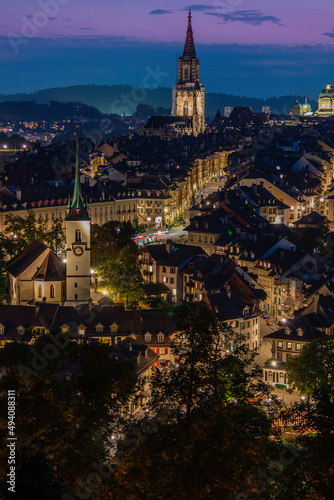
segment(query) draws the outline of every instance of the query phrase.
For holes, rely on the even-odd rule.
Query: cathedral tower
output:
[[[79,146],[78,131],[77,129],[76,148],[76,159],[75,182],[72,203],[69,199],[65,222],[66,226],[66,242],[65,246],[66,264],[66,302],[72,304],[86,303],[90,298],[90,230],[91,220],[89,216],[88,204],[84,202],[81,189],[79,165]]]
[[[197,58],[193,36],[192,25],[191,19],[193,18],[189,9],[188,20],[188,24],[183,54],[178,60],[178,80],[173,91],[172,115],[177,116],[186,116],[192,119],[193,134],[196,136],[200,133],[204,132],[205,128],[205,90],[203,84],[200,83],[199,68],[199,59]]]

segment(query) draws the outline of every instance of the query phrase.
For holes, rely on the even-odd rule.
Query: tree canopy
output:
[[[70,339],[56,331],[50,334],[33,337],[31,346],[23,342],[8,343],[0,351],[0,367],[2,374],[0,381],[0,392],[4,395],[9,390],[16,390],[16,405],[15,434],[18,438],[16,451],[20,472],[17,476],[17,492],[28,498],[26,491],[40,492],[39,498],[62,498],[56,494],[60,490],[75,491],[79,480],[83,480],[94,471],[92,463],[108,462],[108,443],[110,439],[111,427],[122,407],[126,405],[135,381],[132,364],[118,359],[112,346],[102,343]],[[7,427],[6,411],[3,411],[0,423],[0,433],[2,449],[6,449]],[[1,471],[6,471],[7,454],[0,454]],[[1,481],[2,494],[7,491],[6,477],[1,474]],[[5,409],[7,398],[2,396],[1,406]],[[55,496],[51,496],[50,491],[55,491]]]
[[[133,238],[145,229],[136,223],[124,222],[120,223],[115,221],[111,221],[101,226],[93,225],[92,230],[92,265],[95,271],[101,279],[103,284],[103,288],[107,290],[112,294],[116,296],[118,300],[125,302],[136,302],[142,298],[143,294],[143,281],[139,263],[137,257],[138,250]]]
[[[2,246],[5,252],[9,255],[14,255],[24,249],[29,244],[35,240],[39,240],[47,245],[54,251],[62,247],[62,245],[65,239],[65,233],[63,227],[63,220],[56,218],[51,220],[51,227],[49,228],[46,220],[40,216],[36,219],[36,214],[31,210],[27,210],[27,216],[23,217],[18,215],[10,214],[6,214],[5,219],[5,233],[6,237],[2,238]]]
[[[148,407],[150,416],[137,423],[139,429],[148,429],[148,436],[143,436],[137,449],[130,448],[127,439],[119,443],[122,459],[115,469],[116,499],[201,499],[232,498],[256,491],[256,481],[253,477],[271,449],[270,434],[271,424],[262,404],[264,395],[270,390],[259,379],[257,369],[249,368],[252,356],[240,339],[236,339],[233,332],[219,316],[212,312],[185,305],[177,308],[175,315],[177,330],[172,346],[177,361],[155,371],[152,380],[152,402]]]
[[[299,356],[291,357],[287,364],[287,370],[290,382],[303,394],[314,397],[321,393],[326,394],[331,398],[333,394],[334,384],[334,340],[331,336],[314,340],[305,344],[300,353]]]

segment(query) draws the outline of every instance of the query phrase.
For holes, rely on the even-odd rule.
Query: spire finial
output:
[[[185,43],[183,55],[183,57],[186,57],[195,58],[196,56],[195,46],[193,37],[192,24],[192,18],[191,9],[189,9],[188,18],[188,24]]]
[[[73,201],[78,197],[82,198],[81,185],[80,180],[79,159],[79,125],[77,122],[76,129],[77,127],[76,136],[76,159],[75,180],[75,184],[74,188]]]
[[[79,123],[77,123],[76,128],[76,155],[75,178],[74,189],[72,203],[68,208],[67,212],[67,216],[66,220],[72,220],[73,218],[77,218],[85,220],[89,220],[88,213],[83,199],[80,180],[79,157]],[[69,202],[70,204],[70,197]]]

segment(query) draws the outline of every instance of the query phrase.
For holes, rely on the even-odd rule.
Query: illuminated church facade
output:
[[[192,26],[192,17],[191,12],[189,9],[188,20],[188,24],[183,54],[178,57],[178,79],[173,91],[172,112],[172,116],[186,117],[191,119],[192,128],[192,132],[194,136],[205,131],[205,89],[202,83],[200,83],[199,64],[199,60],[197,56],[194,42]]]
[[[334,89],[329,82],[327,84],[325,88],[325,89],[320,92],[318,100],[318,108],[314,115],[317,116],[329,117],[334,115]]]

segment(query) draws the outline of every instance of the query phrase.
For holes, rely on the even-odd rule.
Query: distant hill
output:
[[[161,87],[154,89],[136,89],[129,85],[79,85],[75,86],[46,89],[29,94],[14,94],[8,95],[0,94],[0,103],[7,101],[34,101],[38,104],[45,104],[55,100],[64,103],[79,102],[87,106],[96,107],[101,113],[133,114],[138,104],[147,104],[156,107],[171,108],[172,92],[171,88]],[[262,99],[216,93],[206,93],[206,115],[214,116],[218,108],[223,114],[225,106],[250,106],[254,112],[261,112],[263,106],[270,106],[273,112],[282,113],[288,113],[297,96],[291,95]],[[310,103],[313,110],[317,109],[317,104],[313,99]],[[303,96],[298,96],[299,101],[303,102]],[[85,114],[81,109],[81,115]]]
[[[80,107],[80,115],[90,119],[99,119],[103,116],[101,113],[96,107],[84,105],[79,102],[71,102],[69,103],[50,101],[46,104],[38,104],[33,100],[22,100],[17,101],[10,101],[0,102],[0,119],[21,119],[41,121],[42,120],[51,121],[62,120],[76,115],[78,104]]]

